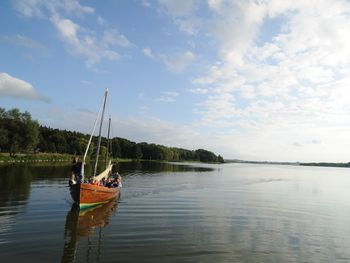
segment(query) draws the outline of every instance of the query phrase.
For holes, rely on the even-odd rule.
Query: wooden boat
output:
[[[87,154],[96,126],[98,118],[96,118],[95,124],[88,143],[81,166],[81,182],[70,180],[69,184],[70,186],[70,191],[73,201],[81,208],[79,209],[84,209],[103,204],[119,196],[120,192],[119,188],[109,188],[104,186],[87,183],[84,180],[84,169],[85,161]],[[110,161],[107,165],[107,160],[108,156],[106,156],[106,169],[98,175],[96,175],[101,141],[101,134],[103,119],[106,103],[107,98],[108,90],[106,90],[104,98],[102,114],[101,115],[99,137],[97,150],[95,164],[94,174],[89,180],[100,182],[103,178],[107,179],[111,174],[113,166]],[[109,150],[109,139],[110,127],[111,119],[109,118],[108,136],[107,155]]]
[[[110,188],[103,186],[96,185],[85,183],[76,184],[71,186],[71,195],[75,203],[79,205],[80,209],[86,209],[90,207],[97,206],[108,202],[113,199],[120,196],[119,188]]]

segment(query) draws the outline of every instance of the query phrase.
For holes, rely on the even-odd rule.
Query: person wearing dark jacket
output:
[[[81,183],[82,177],[81,173],[82,163],[79,158],[80,157],[75,157],[73,158],[72,167],[72,173],[73,177],[77,183]]]

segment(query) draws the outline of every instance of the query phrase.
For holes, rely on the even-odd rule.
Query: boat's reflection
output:
[[[99,229],[99,235],[101,235],[101,229],[107,225],[112,215],[117,212],[118,199],[115,199],[107,203],[93,208],[81,211],[78,206],[72,205],[71,209],[66,216],[66,220],[64,232],[64,241],[65,239],[63,255],[61,262],[74,262],[76,255],[77,251],[77,247],[79,240],[83,238],[87,238],[89,243],[89,239],[93,234],[95,229]],[[100,236],[98,240],[102,240]],[[98,248],[100,245],[98,243]]]

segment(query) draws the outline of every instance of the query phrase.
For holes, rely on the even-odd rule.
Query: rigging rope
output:
[[[89,141],[84,154],[81,170],[82,181],[84,181],[84,170],[85,160],[91,143],[93,135],[95,131],[97,124],[98,120],[102,110],[103,104],[104,99],[102,99],[102,103],[95,120],[93,130],[90,136]]]

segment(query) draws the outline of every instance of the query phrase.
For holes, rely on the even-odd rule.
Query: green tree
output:
[[[12,156],[19,152],[29,152],[34,150],[39,141],[39,126],[37,122],[32,119],[30,113],[26,111],[27,112],[22,113],[16,108],[6,111],[1,108],[0,111],[0,122],[1,126],[0,133],[1,141],[0,145],[1,151],[8,151]]]
[[[218,155],[218,162],[220,163],[224,163],[225,162],[223,157],[220,155]]]
[[[118,138],[113,138],[112,141],[111,146],[112,154],[113,158],[120,158],[121,156],[121,149]]]
[[[143,155],[140,145],[136,144],[134,146],[134,158],[138,160],[140,160],[143,156]]]

